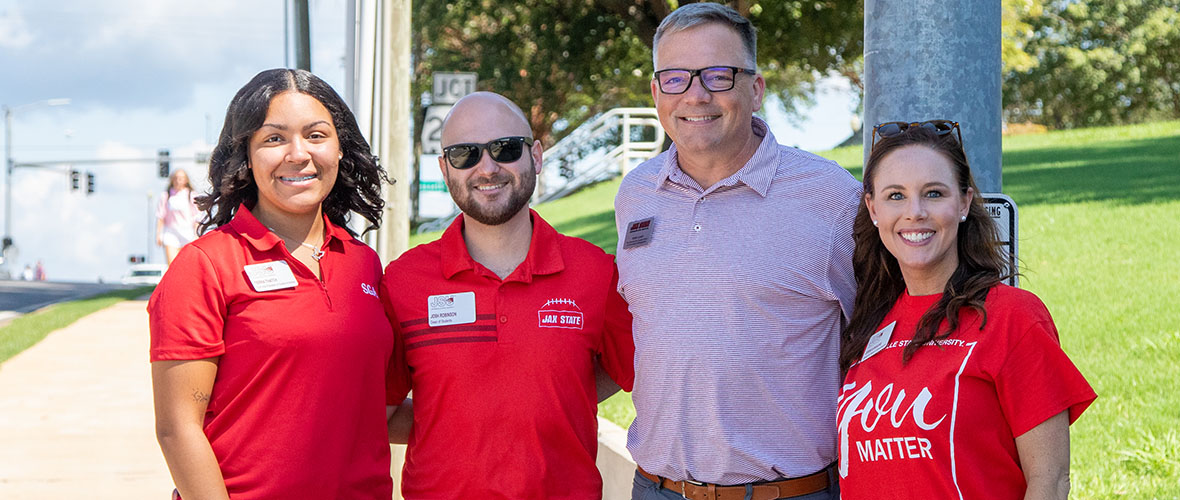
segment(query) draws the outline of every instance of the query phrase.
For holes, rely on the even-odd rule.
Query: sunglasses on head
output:
[[[468,169],[479,163],[482,154],[482,150],[486,150],[491,158],[498,163],[510,163],[519,160],[523,154],[526,146],[531,147],[535,141],[526,137],[513,136],[496,139],[485,143],[462,143],[449,146],[443,148],[443,155],[454,169]]]
[[[899,121],[887,122],[876,125],[873,129],[872,143],[875,147],[877,140],[877,136],[884,138],[896,136],[903,134],[909,129],[914,127],[921,128],[933,131],[939,136],[947,135],[953,131],[957,133],[959,144],[962,144],[961,130],[958,122],[938,119],[940,120],[930,120],[922,122],[901,122]]]

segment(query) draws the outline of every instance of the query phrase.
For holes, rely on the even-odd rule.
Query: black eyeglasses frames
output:
[[[912,127],[922,128],[933,131],[939,136],[947,135],[953,131],[956,132],[960,145],[962,145],[961,129],[959,122],[949,120],[938,119],[919,122],[904,122],[900,121],[884,122],[873,127],[872,145],[874,146],[878,140],[877,135],[882,138],[891,137],[903,134]]]
[[[685,93],[691,86],[693,78],[698,76],[705,89],[714,92],[730,91],[734,86],[737,75],[743,73],[754,75],[757,70],[730,66],[715,66],[694,70],[673,68],[656,71],[653,76],[661,93],[673,95]]]
[[[497,139],[484,143],[462,143],[449,146],[443,148],[443,155],[453,168],[462,170],[471,168],[478,164],[483,150],[486,150],[491,158],[498,163],[513,163],[522,157],[526,146],[531,147],[535,141],[531,138],[520,136],[511,136]]]

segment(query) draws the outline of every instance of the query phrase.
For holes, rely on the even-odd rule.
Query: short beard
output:
[[[495,211],[489,207],[484,207],[473,201],[474,196],[470,195],[473,188],[468,187],[465,192],[469,195],[462,198],[453,197],[456,204],[465,216],[485,225],[492,226],[504,224],[517,214],[520,210],[528,205],[536,186],[536,173],[531,166],[521,177],[521,189],[513,191],[504,209]],[[455,192],[455,186],[447,185],[451,192]],[[511,180],[508,187],[512,185]]]

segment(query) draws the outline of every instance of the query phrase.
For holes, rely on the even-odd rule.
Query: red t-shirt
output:
[[[1067,409],[1072,424],[1097,396],[1060,347],[1057,332],[1047,309],[1033,293],[999,284],[990,290],[985,302],[987,325],[980,331],[980,316],[971,308],[962,309],[960,326],[950,337],[922,347],[903,368],[902,355],[921,317],[941,296],[914,296],[903,293],[877,330],[894,325],[887,347],[852,367],[845,379],[838,410],[841,493],[847,498],[956,498],[1021,499],[1026,486],[1014,438]]]
[[[377,294],[381,265],[375,252],[326,219],[326,252],[320,263],[322,281],[288,252],[282,242],[241,205],[232,221],[183,247],[149,300],[152,361],[221,357],[203,425],[233,500],[260,499],[391,498],[392,486],[384,397],[386,372],[393,348],[393,336]],[[273,261],[286,261],[298,284],[293,287],[257,292],[243,267]]]
[[[603,484],[595,464],[597,445],[597,404],[594,370],[596,360],[624,390],[630,390],[634,378],[631,318],[626,304],[616,291],[617,274],[612,257],[584,240],[561,235],[532,211],[533,233],[526,260],[504,280],[470,258],[462,236],[463,217],[458,218],[437,241],[414,248],[387,266],[380,290],[408,371],[390,385],[389,404],[398,404],[412,387],[415,413],[403,474],[403,495],[408,499],[429,498],[600,499]]]

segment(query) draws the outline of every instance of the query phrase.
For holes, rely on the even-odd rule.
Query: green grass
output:
[[[1071,474],[1074,498],[1180,499],[1180,340],[1180,177],[1180,120],[1132,126],[1071,130],[1003,139],[1003,190],[1018,204],[1022,287],[1036,293],[1051,310],[1064,348],[1100,395],[1092,407],[1071,428]],[[536,209],[560,231],[587,239],[613,253],[615,246],[612,199],[619,181],[612,181]],[[629,394],[618,394],[600,405],[600,414],[625,427],[635,417]],[[859,178],[863,159],[860,146],[819,153],[837,161]]]
[[[56,304],[16,318],[6,325],[0,328],[0,364],[45,338],[50,332],[66,327],[82,317],[119,302],[142,296],[153,289],[149,286],[130,289],[113,291],[87,298]]]

